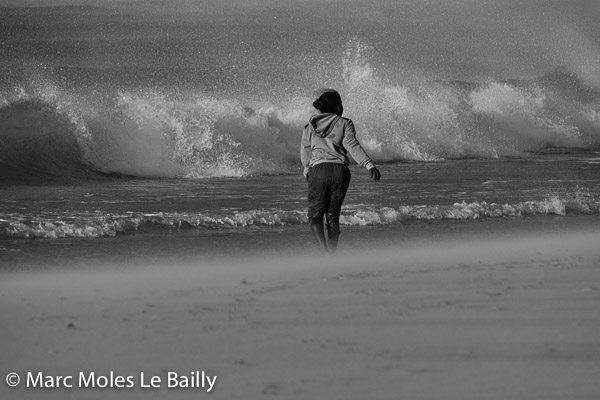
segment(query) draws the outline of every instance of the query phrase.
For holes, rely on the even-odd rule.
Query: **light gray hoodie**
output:
[[[304,167],[304,174],[308,173],[308,168],[321,163],[338,163],[349,165],[348,151],[357,163],[369,170],[375,167],[371,159],[364,150],[357,139],[354,125],[351,120],[331,113],[320,113],[311,117],[303,132],[301,144],[301,160]]]

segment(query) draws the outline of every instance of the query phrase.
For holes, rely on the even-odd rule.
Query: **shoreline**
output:
[[[143,229],[133,234],[121,234],[114,237],[93,238],[27,239],[0,239],[0,255],[3,261],[0,266],[0,275],[24,272],[28,270],[61,269],[72,270],[102,268],[113,265],[125,268],[129,264],[161,265],[175,263],[211,262],[229,259],[262,258],[317,255],[318,250],[307,225],[288,226],[256,229],[252,227],[219,230],[185,229],[181,230]],[[572,215],[564,216],[548,215],[540,216],[508,217],[434,221],[412,220],[387,225],[343,226],[338,253],[342,255],[350,251],[395,248],[403,249],[442,242],[446,243],[485,239],[494,240],[512,237],[516,235],[536,237],[541,234],[569,234],[599,230],[600,215]]]
[[[30,270],[16,274],[5,274],[0,282],[0,312],[3,317],[1,373],[37,371],[58,375],[76,375],[81,371],[138,377],[141,372],[166,378],[169,371],[188,375],[194,370],[219,377],[210,395],[201,388],[55,389],[0,388],[8,398],[30,399],[99,398],[184,398],[208,396],[219,399],[276,397],[287,399],[395,399],[399,398],[456,399],[595,399],[600,391],[596,378],[600,372],[600,314],[600,255],[597,250],[598,229],[575,230],[564,232],[480,235],[418,244],[352,251],[333,257],[282,256],[191,262],[185,261],[112,265],[97,269]]]

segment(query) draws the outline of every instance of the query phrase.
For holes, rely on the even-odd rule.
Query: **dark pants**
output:
[[[321,163],[310,168],[308,178],[308,200],[309,204],[308,217],[310,224],[323,224],[323,215],[326,219],[328,235],[328,239],[336,239],[340,235],[339,220],[342,204],[349,186],[351,176],[350,171],[346,165],[337,163]]]

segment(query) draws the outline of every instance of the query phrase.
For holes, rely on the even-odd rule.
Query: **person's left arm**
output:
[[[308,125],[304,128],[302,136],[300,153],[303,170],[303,174],[307,180],[308,178],[308,174],[309,166],[312,154],[310,139],[311,132]]]

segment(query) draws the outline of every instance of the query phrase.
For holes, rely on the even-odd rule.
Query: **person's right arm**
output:
[[[356,137],[356,131],[353,123],[350,119],[345,120],[343,145],[350,153],[353,159],[360,165],[366,168],[371,174],[371,178],[376,181],[380,180],[381,175],[372,160],[365,151]]]

